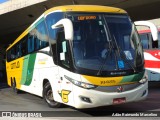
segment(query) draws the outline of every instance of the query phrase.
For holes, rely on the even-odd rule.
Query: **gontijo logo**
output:
[[[20,68],[20,62],[18,61],[16,62],[11,63],[11,69]]]

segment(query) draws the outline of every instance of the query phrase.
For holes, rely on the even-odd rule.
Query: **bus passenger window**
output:
[[[11,51],[10,49],[7,53],[7,61],[10,62],[11,60]]]
[[[141,44],[142,42],[143,49],[149,49],[149,38],[148,34],[140,34]]]
[[[30,53],[34,51],[34,36],[30,35],[29,34],[28,41],[28,53]]]
[[[22,53],[22,56],[25,56],[27,53],[27,47],[26,38],[23,38],[22,42],[21,43],[22,48],[21,46]]]
[[[17,55],[18,58],[22,56],[22,55],[21,42],[20,44],[19,42],[19,45],[18,43],[16,47],[18,48],[16,48],[17,50],[16,49]]]
[[[35,43],[35,50],[39,50],[40,48],[40,41],[37,37],[37,36],[34,37]]]
[[[41,22],[41,23],[37,25],[36,30],[37,28],[37,33],[36,34],[38,39],[37,39],[39,44],[39,48],[44,48],[48,46],[49,44],[48,40],[48,36],[46,28],[44,21]]]
[[[14,60],[16,58],[16,54],[14,46],[11,50],[11,60]]]

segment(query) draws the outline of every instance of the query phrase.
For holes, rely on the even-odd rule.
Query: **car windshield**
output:
[[[128,16],[126,15],[121,15],[89,14],[70,14],[72,15],[68,15],[68,17],[73,23],[74,32],[73,47],[73,56],[74,62],[76,67],[94,70],[112,71],[117,70],[121,70],[134,69],[138,66],[143,64],[143,55],[142,50],[137,32],[135,29],[134,24],[132,24]]]

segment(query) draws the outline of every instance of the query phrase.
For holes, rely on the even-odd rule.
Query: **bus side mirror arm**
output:
[[[64,29],[65,39],[68,40],[73,40],[73,25],[71,20],[66,18],[59,20],[57,23],[51,26],[53,30],[54,29],[63,27]]]
[[[147,21],[137,21],[135,22],[134,22],[136,26],[145,26],[150,28],[152,36],[154,41],[157,41],[158,39],[158,30],[156,26],[152,23]]]

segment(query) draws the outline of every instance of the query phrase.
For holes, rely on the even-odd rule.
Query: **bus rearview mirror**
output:
[[[158,40],[158,30],[156,26],[157,25],[155,25],[152,23],[148,21],[138,21],[134,22],[136,26],[145,26],[150,28],[153,40],[156,41]]]
[[[73,40],[73,25],[70,19],[65,18],[60,20],[57,22],[57,23],[51,26],[53,30],[54,29],[63,27],[64,29],[65,39],[68,40]]]

